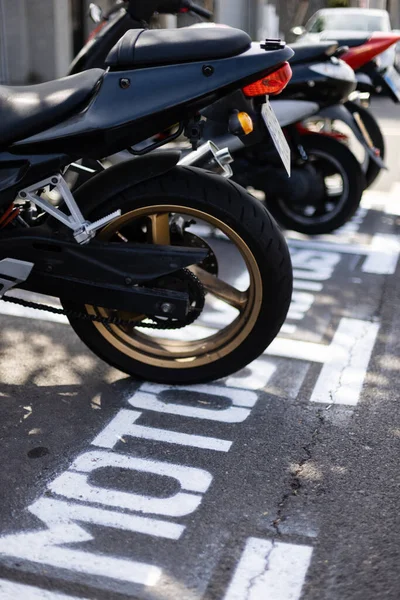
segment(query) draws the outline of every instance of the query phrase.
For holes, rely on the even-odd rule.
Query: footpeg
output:
[[[14,287],[27,280],[32,270],[34,263],[27,262],[11,258],[7,258],[0,261],[0,299],[8,291]]]
[[[92,223],[90,222],[85,222],[85,223],[81,230],[74,231],[74,237],[78,243],[86,243],[90,239],[94,237],[95,233],[117,218],[121,216],[121,210],[118,210]]]

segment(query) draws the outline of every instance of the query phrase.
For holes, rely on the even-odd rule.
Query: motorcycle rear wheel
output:
[[[105,324],[70,317],[70,323],[83,342],[98,356],[111,365],[136,378],[171,384],[187,384],[211,381],[228,375],[244,367],[259,356],[276,337],[286,317],[291,298],[292,284],[291,262],[286,243],[276,224],[262,205],[236,184],[197,169],[177,167],[168,173],[137,185],[119,195],[110,198],[87,217],[94,220],[119,208],[123,214],[100,232],[99,239],[112,242],[136,241],[160,244],[174,244],[171,225],[178,214],[188,221],[188,239],[195,244],[212,246],[213,254],[220,250],[222,255],[218,266],[222,270],[221,275],[215,276],[216,265],[212,264],[208,272],[206,266],[195,271],[206,291],[206,308],[194,324],[179,330],[158,332],[133,326]],[[112,311],[100,307],[79,305],[61,298],[64,308],[105,316],[117,316],[125,320],[137,318],[139,323],[143,316]]]
[[[311,235],[315,235],[329,233],[344,225],[355,213],[359,206],[365,186],[365,178],[359,163],[353,153],[342,143],[321,134],[310,134],[301,137],[301,143],[314,167],[323,179],[326,193],[322,198],[309,194],[306,199],[295,205],[290,197],[270,197],[266,191],[266,200],[267,208],[281,225],[288,229]]]

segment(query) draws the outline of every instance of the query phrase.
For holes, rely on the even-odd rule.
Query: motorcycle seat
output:
[[[6,147],[17,141],[41,132],[59,123],[85,106],[94,93],[97,84],[104,73],[103,69],[92,69],[82,73],[40,84],[27,86],[10,86],[0,85],[0,147]]]
[[[232,57],[242,53],[251,47],[251,39],[247,33],[235,28],[215,26],[201,28],[185,27],[179,29],[153,30],[128,30],[111,50],[106,59],[106,65],[116,70],[132,68],[192,62]]]
[[[327,41],[323,42],[318,42],[311,44],[294,43],[290,45],[295,54],[289,61],[292,65],[293,64],[317,61],[320,59],[325,60],[329,56],[338,48],[338,43],[335,41]]]

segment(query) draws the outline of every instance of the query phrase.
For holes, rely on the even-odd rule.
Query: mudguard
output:
[[[271,98],[270,102],[279,122],[280,126],[283,127],[302,121],[305,119],[310,117],[319,112],[319,104],[312,102],[300,100],[292,100],[288,99],[280,100],[281,99],[273,100]]]
[[[96,175],[77,189],[74,193],[74,197],[84,215],[88,215],[92,211],[111,198],[133,186],[166,173],[175,167],[180,159],[181,153],[177,151],[163,151],[125,161],[107,169]]]
[[[343,105],[335,105],[330,107],[323,109],[318,113],[321,117],[330,119],[343,121],[345,124],[349,126],[358,140],[363,145],[369,156],[381,169],[388,169],[380,156],[376,155],[373,149],[369,145],[365,137],[352,113]]]

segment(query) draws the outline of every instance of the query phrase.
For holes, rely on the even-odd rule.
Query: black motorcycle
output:
[[[95,160],[133,146],[179,122],[178,131],[190,132],[199,110],[244,86],[258,82],[261,86],[275,71],[284,72],[292,51],[275,41],[257,45],[241,30],[223,28],[214,30],[128,31],[106,58],[107,71],[95,68],[60,80],[27,87],[0,87],[0,296],[5,300],[64,314],[85,344],[103,360],[131,375],[154,381],[184,384],[221,378],[245,366],[263,352],[279,331],[290,305],[292,276],[290,258],[284,238],[263,206],[236,184],[196,168],[178,165],[180,153],[162,151],[138,157],[98,173],[72,194],[63,177],[66,167],[81,158]],[[59,298],[61,309],[13,298],[8,293],[17,287]],[[208,322],[209,311],[219,303],[228,308],[223,325]],[[56,207],[47,200],[46,191],[56,189],[63,201]],[[210,235],[210,230],[221,232],[217,238]]]
[[[338,141],[321,135],[296,130],[296,122],[319,112],[322,108],[344,102],[356,86],[354,74],[349,67],[334,56],[338,47],[330,42],[317,44],[312,47],[298,47],[291,62],[294,82],[290,82],[284,93],[285,98],[293,97],[294,102],[286,102],[283,112],[286,129],[286,133],[292,152],[292,178],[288,178],[269,136],[264,136],[265,128],[259,111],[253,112],[247,98],[242,92],[229,96],[202,111],[207,120],[200,123],[195,128],[194,145],[211,139],[219,146],[226,146],[236,159],[233,167],[234,179],[245,187],[254,187],[264,191],[268,208],[284,227],[307,233],[327,233],[343,225],[357,211],[365,185],[365,179],[358,163],[351,151]],[[99,23],[91,38],[71,65],[70,73],[102,64],[111,43],[127,29],[139,27],[139,22],[148,21],[156,8],[158,12],[178,12],[188,6],[205,17],[204,10],[185,0],[156,0],[144,3],[138,0],[116,4],[109,14],[92,14],[95,21]],[[237,106],[245,113],[250,113],[256,125],[255,131],[248,135],[240,135],[240,124],[232,124],[230,117]],[[323,62],[323,68],[332,67],[329,74],[311,70]],[[111,162],[126,159],[126,154],[111,157]],[[69,179],[75,186],[78,174],[69,174]],[[354,128],[362,139],[362,135],[355,123]],[[312,89],[308,84],[311,80],[314,84]],[[280,100],[272,103],[285,104]],[[92,13],[96,10],[92,4]]]

